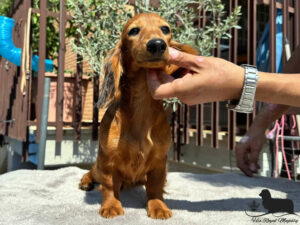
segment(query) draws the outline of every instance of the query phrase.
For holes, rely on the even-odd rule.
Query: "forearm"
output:
[[[278,119],[284,114],[290,115],[295,114],[300,114],[300,108],[298,107],[292,107],[285,105],[280,105],[271,103],[267,103],[263,108],[258,114],[253,122],[256,126],[257,127],[258,126],[264,129],[267,129],[274,121]]]
[[[280,105],[269,103],[259,112],[259,113],[255,118],[255,119],[253,122],[254,125],[262,127],[263,129],[267,129],[276,119],[280,118],[282,114],[284,114],[288,112],[290,108],[290,106],[284,105]]]
[[[255,95],[256,100],[266,102],[279,104],[283,104],[292,106],[296,106],[300,107],[300,74],[281,74],[271,73],[259,72],[258,85],[257,84],[256,97]]]
[[[300,114],[300,108],[298,107],[291,107],[284,113],[288,115],[296,114]]]

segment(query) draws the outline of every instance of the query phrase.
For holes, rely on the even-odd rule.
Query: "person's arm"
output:
[[[287,111],[286,110],[285,114],[290,115],[296,114],[300,114],[300,108],[298,107],[289,107]]]
[[[300,106],[300,87],[299,89],[300,81],[300,74],[281,74],[271,73],[259,72],[259,76],[255,99],[259,101],[294,106]]]
[[[178,97],[182,102],[190,105],[217,101],[221,101],[240,98],[243,86],[244,78],[244,68],[236,65],[228,61],[219,58],[196,56],[170,49],[170,57],[168,62],[189,70],[182,78],[176,79],[166,74],[160,70],[149,70],[147,76],[149,89],[154,99],[161,99],[173,97]],[[259,72],[258,81],[255,99],[259,101],[296,106],[300,106],[300,74],[280,74]]]
[[[261,151],[266,139],[266,131],[271,125],[274,121],[278,119],[284,114],[290,115],[291,114],[300,114],[300,108],[292,107],[285,105],[279,105],[270,103],[265,105],[262,110],[258,113],[247,132],[243,137],[240,142],[238,142],[235,149],[237,162],[237,166],[241,169],[242,172],[249,176],[253,176],[253,172],[255,174],[260,167],[258,163],[259,155],[260,151]]]
[[[239,143],[237,143],[235,150],[236,157],[237,161],[237,165],[241,170],[243,172],[248,176],[253,176],[253,172],[255,174],[260,167],[258,163],[259,155],[260,151],[261,151],[266,139],[265,134],[266,131],[276,119],[280,118],[281,115],[290,111],[290,107],[285,105],[267,104],[257,115],[254,120],[250,127]]]

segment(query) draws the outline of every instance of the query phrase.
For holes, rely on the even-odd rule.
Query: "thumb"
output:
[[[175,96],[175,91],[172,85],[172,81],[174,80],[171,76],[163,75],[159,74],[162,72],[158,70],[153,70],[151,69],[147,71],[147,83],[151,94],[154,99],[161,99],[173,97]],[[163,79],[159,79],[162,77],[163,77]]]
[[[183,52],[177,50],[173,48],[169,48],[169,63],[179,66],[179,67],[194,71],[198,69],[201,65],[202,62],[204,62],[204,58],[201,56],[197,56]]]

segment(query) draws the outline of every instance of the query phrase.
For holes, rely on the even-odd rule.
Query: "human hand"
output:
[[[188,71],[181,78],[175,79],[161,70],[149,70],[147,74],[147,78],[149,89],[154,99],[160,99],[176,97],[182,102],[189,105],[198,104],[208,102],[221,101],[231,99],[239,99],[241,94],[244,80],[244,69],[228,61],[219,58],[196,56],[175,50],[171,48],[169,50],[170,57],[168,63],[176,65],[187,70]]]
[[[237,165],[245,174],[252,177],[254,172],[255,174],[260,167],[258,163],[259,155],[260,151],[261,151],[266,139],[266,131],[270,126],[277,118],[281,117],[282,114],[287,113],[296,113],[295,108],[291,108],[286,105],[269,104],[271,103],[265,105],[263,109],[257,114],[252,124],[240,142],[236,146],[235,151],[236,153]]]
[[[260,166],[258,163],[259,156],[260,152],[261,151],[266,139],[265,135],[266,127],[263,125],[258,121],[257,120],[255,124],[254,122],[247,132],[243,137],[239,143],[238,142],[235,149],[237,164],[238,168],[245,174],[248,176],[253,176],[253,173],[257,173],[260,168]]]

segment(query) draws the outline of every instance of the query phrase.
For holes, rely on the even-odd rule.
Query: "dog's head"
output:
[[[271,194],[270,194],[269,190],[265,189],[263,189],[259,195],[260,197],[261,195],[262,199],[270,199],[271,198]]]
[[[145,13],[137,15],[128,21],[124,27],[120,40],[114,49],[110,51],[105,61],[104,72],[104,81],[98,102],[98,106],[100,107],[114,101],[118,101],[120,97],[119,85],[121,76],[128,75],[132,76],[139,75],[138,70],[149,68],[161,68],[170,74],[179,68],[175,66],[167,65],[169,54],[168,47],[172,47],[182,51],[197,55],[197,51],[192,47],[172,41],[172,33],[170,25],[163,18],[156,14],[152,13]]]
[[[154,13],[147,13],[143,14],[139,14],[128,21],[124,28],[121,39],[122,43],[122,52],[129,52],[124,59],[125,64],[127,65],[131,64],[132,69],[145,68],[163,68],[166,64],[167,60],[169,56],[168,47],[174,47],[180,50],[191,51],[189,52],[195,53],[195,50],[189,46],[180,44],[172,41],[172,33],[171,28],[167,21],[158,15]]]

